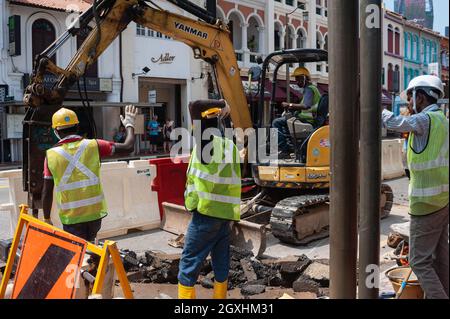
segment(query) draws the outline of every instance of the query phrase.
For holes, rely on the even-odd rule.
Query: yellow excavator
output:
[[[253,213],[266,223],[270,223],[270,228],[273,235],[283,242],[296,245],[304,245],[314,240],[320,239],[328,236],[329,214],[330,160],[330,140],[328,95],[326,93],[318,104],[315,121],[311,124],[300,120],[292,116],[287,119],[290,138],[294,151],[290,159],[260,161],[252,166],[253,178],[261,190],[258,201],[253,204]],[[267,56],[262,65],[259,78],[258,110],[263,110],[266,97],[263,88],[271,87],[268,117],[268,127],[275,118],[277,103],[275,99],[278,86],[278,70],[287,64],[293,64],[303,65],[307,63],[320,63],[328,61],[328,54],[325,50],[311,49],[292,49],[272,53]],[[389,215],[393,202],[393,194],[391,188],[385,184],[381,186],[380,217],[384,218]],[[257,117],[258,127],[264,127],[263,118],[263,112],[254,112]],[[271,85],[267,86],[268,69],[273,69]]]
[[[318,50],[299,50],[274,52],[265,59],[259,79],[259,104],[248,105],[228,26],[212,16],[205,10],[186,0],[166,0],[195,16],[198,20],[163,10],[151,1],[135,0],[96,0],[91,7],[80,16],[77,24],[70,28],[42,53],[35,57],[33,74],[24,94],[24,102],[29,106],[24,119],[23,142],[24,153],[23,174],[24,189],[29,195],[28,204],[34,210],[42,208],[41,197],[43,164],[46,150],[56,142],[51,129],[51,116],[62,104],[69,89],[77,84],[86,71],[133,20],[138,24],[162,33],[191,47],[195,58],[204,60],[211,65],[217,84],[218,96],[227,100],[231,110],[230,115],[233,127],[244,129],[262,127],[261,115],[264,108],[265,86],[269,64],[275,64],[273,90],[277,85],[278,68],[287,63],[317,62],[326,60],[327,52]],[[260,189],[259,193],[243,202],[243,220],[236,229],[235,236],[243,241],[259,256],[265,249],[265,231],[270,223],[273,234],[281,240],[289,243],[300,244],[307,243],[306,239],[315,239],[323,236],[328,226],[327,190],[329,186],[329,127],[307,128],[301,123],[291,123],[293,137],[298,153],[293,160],[253,164],[248,170]],[[65,69],[59,67],[52,62],[51,58],[66,41],[92,23],[96,24]],[[385,186],[380,207],[384,215],[389,213],[392,202],[392,192]],[[58,76],[57,82],[51,88],[44,86],[44,76],[47,72]],[[85,135],[92,138],[95,134],[95,125],[87,114],[88,123],[84,129]],[[170,220],[185,221],[181,229],[187,227],[188,216],[186,212],[183,218],[174,217]],[[169,219],[172,212],[169,205],[165,213]],[[245,229],[249,230],[249,234],[243,234]],[[271,103],[272,110],[276,103]],[[178,211],[185,209],[178,207]]]

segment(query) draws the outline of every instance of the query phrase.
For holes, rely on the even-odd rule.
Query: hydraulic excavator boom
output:
[[[203,20],[199,21],[161,9],[153,3],[140,0],[96,0],[90,9],[84,12],[75,23],[48,48],[35,58],[34,69],[30,85],[25,89],[24,101],[29,107],[25,116],[23,141],[24,167],[23,172],[24,189],[29,195],[29,204],[32,209],[42,208],[41,193],[43,182],[42,172],[46,149],[52,146],[54,141],[50,127],[52,113],[61,106],[69,89],[84,75],[86,71],[131,22],[135,22],[171,37],[186,44],[192,48],[196,59],[201,59],[211,64],[216,77],[220,96],[227,100],[231,108],[231,119],[235,127],[246,129],[253,127],[232,42],[226,25],[210,16],[207,11],[186,0],[167,0]],[[58,67],[50,59],[55,53],[71,36],[75,36],[91,22],[95,22],[95,26],[65,69]],[[52,89],[44,86],[44,73],[51,73],[59,77]]]

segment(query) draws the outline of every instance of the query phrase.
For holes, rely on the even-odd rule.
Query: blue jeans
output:
[[[181,258],[179,268],[178,279],[181,284],[185,286],[192,287],[196,284],[201,268],[209,253],[211,253],[212,266],[216,282],[225,282],[228,278],[230,255],[229,251],[231,230],[231,222],[227,220],[223,220],[206,216],[194,211],[192,219],[189,225]]]
[[[276,128],[278,131],[278,144],[279,150],[286,153],[289,152],[288,138],[289,136],[289,129],[287,123],[287,121],[285,117],[280,117],[282,118],[275,119],[272,124],[273,128]]]

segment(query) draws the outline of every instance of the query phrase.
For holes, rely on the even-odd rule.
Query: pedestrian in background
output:
[[[158,121],[158,115],[154,114],[151,121],[149,121],[147,126],[150,142],[150,153],[157,153],[157,148],[159,140],[159,136],[161,129],[160,125]]]
[[[174,122],[169,119],[171,118],[168,118],[165,123],[163,127],[163,136],[164,142],[163,146],[164,150],[164,153],[170,153],[170,149],[172,145],[172,142],[170,137],[171,133],[174,128]]]

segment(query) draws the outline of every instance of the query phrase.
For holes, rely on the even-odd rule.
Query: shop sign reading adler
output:
[[[171,53],[164,53],[166,54],[162,54],[158,57],[152,57],[151,60],[153,63],[158,64],[171,64],[174,62],[175,58],[176,57],[169,54]]]

